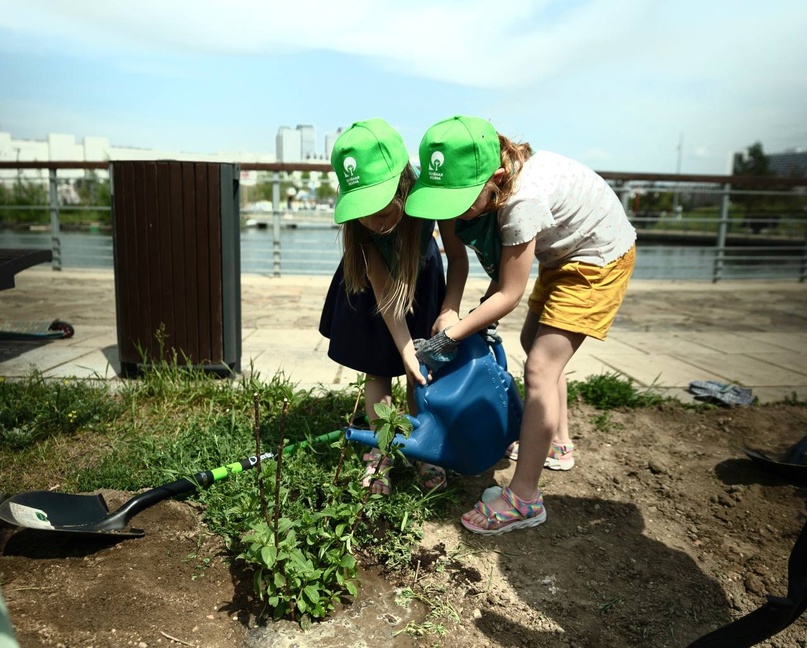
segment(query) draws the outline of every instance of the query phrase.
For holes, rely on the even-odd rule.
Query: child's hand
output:
[[[416,384],[425,385],[427,382],[420,369],[420,363],[413,348],[411,348],[403,354],[402,358],[407,378],[411,384]]]
[[[428,340],[419,339],[414,341],[414,345],[416,353],[417,359],[433,371],[437,370],[455,358],[457,353],[458,342],[452,339],[446,334],[446,329],[442,331]]]
[[[453,310],[444,310],[438,316],[432,328],[431,333],[433,336],[457,323],[460,319],[457,312]]]

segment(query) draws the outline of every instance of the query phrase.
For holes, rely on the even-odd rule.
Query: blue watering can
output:
[[[505,353],[501,343],[491,346],[479,335],[473,335],[460,342],[456,359],[433,373],[433,381],[425,386],[416,386],[414,394],[418,412],[417,416],[407,416],[414,428],[408,440],[399,435],[393,440],[402,446],[400,450],[407,459],[435,464],[462,474],[478,474],[491,467],[502,458],[508,446],[518,439],[523,411],[523,403],[512,376],[508,373]],[[379,447],[373,430],[350,428],[345,431],[346,439],[374,447]]]

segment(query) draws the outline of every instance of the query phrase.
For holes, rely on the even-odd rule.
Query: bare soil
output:
[[[765,604],[767,595],[786,595],[788,556],[807,517],[807,484],[788,481],[746,459],[742,446],[758,447],[777,457],[806,434],[807,408],[782,405],[697,411],[672,403],[649,409],[617,411],[607,417],[583,404],[570,410],[578,463],[569,473],[545,473],[543,486],[549,519],[543,526],[487,539],[467,533],[458,523],[459,517],[492,482],[507,483],[514,464],[506,459],[483,475],[452,478],[458,502],[449,518],[428,523],[408,570],[386,574],[366,563],[360,597],[305,634],[291,622],[267,625],[256,621],[260,611],[251,597],[251,576],[229,557],[220,539],[206,531],[192,503],[165,501],[136,516],[136,525],[146,530],[146,537],[120,541],[0,527],[0,580],[20,646],[105,647],[194,646],[212,648],[279,646],[408,646],[665,647],[686,646],[699,637]],[[784,648],[807,647],[807,618],[803,618],[762,645]],[[399,606],[395,589],[406,585],[451,614],[428,620],[426,605]],[[443,624],[446,633],[415,638],[399,633],[408,622]],[[106,493],[112,508],[131,494]]]

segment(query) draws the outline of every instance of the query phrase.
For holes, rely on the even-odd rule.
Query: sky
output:
[[[273,153],[278,126],[315,125],[319,151],[326,133],[370,117],[383,117],[400,132],[413,156],[427,127],[457,113],[484,117],[509,138],[566,155],[600,171],[728,174],[732,154],[760,141],[768,154],[807,145],[807,6],[805,0],[357,0],[278,2],[266,0],[24,0],[0,0],[0,128],[16,139],[45,139],[49,133],[107,137],[112,145],[208,154],[241,151]]]

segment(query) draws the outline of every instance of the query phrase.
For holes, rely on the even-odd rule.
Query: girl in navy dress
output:
[[[403,217],[406,198],[417,177],[401,136],[383,119],[372,119],[355,123],[340,135],[333,148],[331,162],[339,182],[334,218],[342,227],[343,257],[330,285],[318,329],[330,341],[327,355],[337,363],[366,374],[365,409],[369,422],[376,418],[374,405],[381,402],[392,405],[392,378],[406,374],[409,414],[416,415],[413,393],[415,383],[425,384],[413,344],[414,338],[426,338],[459,321],[458,312],[468,269],[468,260],[464,244],[454,236],[454,222],[440,223],[440,233],[447,260],[447,273],[433,234],[435,221]],[[391,462],[386,458],[379,466],[377,450],[364,455],[367,467],[363,484],[376,493],[389,494]],[[418,466],[423,486],[429,489],[445,487],[446,477],[443,468],[423,463]]]

